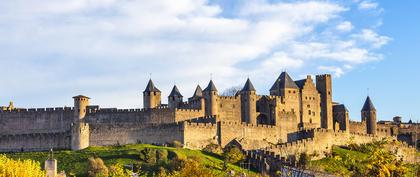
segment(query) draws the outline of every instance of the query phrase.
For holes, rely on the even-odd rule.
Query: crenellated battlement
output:
[[[362,133],[358,132],[354,132],[350,133],[350,135],[354,135],[368,137],[378,137],[378,136],[371,134]]]
[[[272,125],[258,124],[254,125],[256,124],[250,124],[243,122],[226,121],[225,121],[221,121],[221,124],[226,125],[230,125],[235,126],[239,125],[241,126],[255,128],[255,127],[266,128],[276,128],[276,126]]]
[[[205,123],[189,122],[190,121],[186,122],[185,123],[184,125],[186,126],[198,128],[214,128],[218,125],[214,123]]]
[[[224,100],[235,100],[240,99],[240,95],[236,95],[238,96],[219,96],[219,99]]]
[[[37,113],[54,112],[63,112],[74,111],[74,108],[72,107],[55,107],[51,108],[26,108],[28,109],[23,108],[19,108],[11,110],[1,110],[0,108],[0,114],[15,113]]]
[[[188,109],[180,108],[176,108],[175,111],[178,112],[188,112],[186,113],[190,112],[193,113],[197,113],[204,112],[200,109],[193,109],[195,108]]]

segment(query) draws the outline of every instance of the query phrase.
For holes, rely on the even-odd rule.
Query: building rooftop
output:
[[[143,91],[146,92],[162,92],[157,88],[156,88],[152,80],[150,79],[147,85],[145,90]]]
[[[373,104],[369,96],[368,96],[363,106],[362,111],[376,111],[376,109]]]
[[[287,72],[282,72],[273,85],[270,90],[270,91],[282,89],[286,88],[299,89],[299,88],[293,80],[289,75]]]
[[[249,78],[248,78],[244,86],[241,91],[256,91],[256,90],[253,85]]]

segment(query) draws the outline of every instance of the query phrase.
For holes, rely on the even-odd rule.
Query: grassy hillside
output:
[[[68,174],[73,174],[77,176],[87,176],[88,157],[98,157],[102,158],[107,166],[113,165],[117,163],[122,164],[135,164],[140,165],[146,162],[142,162],[139,157],[140,151],[146,148],[166,150],[172,154],[182,158],[191,158],[198,161],[207,168],[211,169],[217,176],[223,176],[227,174],[222,170],[223,166],[223,162],[222,157],[215,154],[211,154],[196,150],[192,150],[179,148],[165,147],[142,144],[137,144],[133,145],[116,146],[98,147],[90,147],[84,150],[78,151],[58,151],[54,152],[54,158],[58,160],[58,171],[64,170]],[[8,157],[16,159],[32,159],[41,162],[41,165],[48,157],[48,152],[26,152],[22,153],[14,153],[6,154]],[[253,174],[255,173],[246,171],[236,165],[228,164],[228,168],[237,172],[244,172]]]
[[[333,151],[331,156],[318,160],[311,161],[309,165],[309,169],[316,171],[321,171],[342,176],[351,176],[355,175],[356,171],[362,171],[366,170],[366,169],[369,164],[369,157],[371,157],[370,153],[354,150],[350,150],[346,148],[338,147],[333,147]],[[405,176],[411,177],[415,177],[415,171],[420,169],[420,164],[404,164],[403,169],[407,170]]]

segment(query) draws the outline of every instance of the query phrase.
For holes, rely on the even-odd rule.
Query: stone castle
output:
[[[332,78],[330,74],[317,75],[315,81],[309,76],[302,80],[294,81],[286,72],[282,72],[276,80],[270,90],[270,95],[258,95],[249,78],[242,89],[232,96],[220,96],[214,82],[210,81],[203,91],[199,85],[192,96],[186,102],[178,89],[175,85],[168,97],[168,104],[162,104],[162,93],[150,79],[143,93],[143,109],[132,109],[102,108],[96,105],[89,105],[89,97],[80,95],[74,97],[74,107],[66,107],[27,109],[15,108],[12,103],[7,107],[0,107],[0,152],[23,151],[42,151],[52,149],[67,149],[78,150],[93,146],[139,143],[166,144],[178,141],[182,143],[184,147],[194,149],[201,149],[210,144],[217,144],[224,147],[230,144],[238,145],[245,150],[253,150],[264,149],[273,153],[285,155],[302,152],[321,152],[330,149],[332,145],[339,145],[351,143],[363,143],[381,139],[385,137],[404,141],[406,147],[415,145],[418,140],[416,132],[419,124],[407,124],[391,122],[377,122],[376,109],[368,96],[361,112],[361,122],[350,121],[348,111],[345,105],[333,102]]]

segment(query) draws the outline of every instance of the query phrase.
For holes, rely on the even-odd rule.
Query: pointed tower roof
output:
[[[193,95],[193,97],[202,97],[203,96],[202,89],[200,86],[201,85],[197,85],[196,89]]]
[[[363,106],[362,111],[376,111],[376,109],[373,104],[369,96],[368,96]]]
[[[281,88],[288,88],[299,89],[299,88],[293,80],[289,75],[287,72],[282,72],[273,85],[270,90],[270,91],[275,90],[277,90]]]
[[[204,90],[205,91],[217,91],[216,87],[213,82],[211,79],[208,85]]]
[[[160,92],[160,90],[156,88],[152,80],[150,79],[147,85],[145,90],[143,91],[146,92]]]
[[[183,97],[181,93],[179,91],[176,85],[175,84],[169,96],[172,97]]]
[[[256,91],[256,90],[253,85],[249,78],[248,78],[244,86],[241,91]]]

